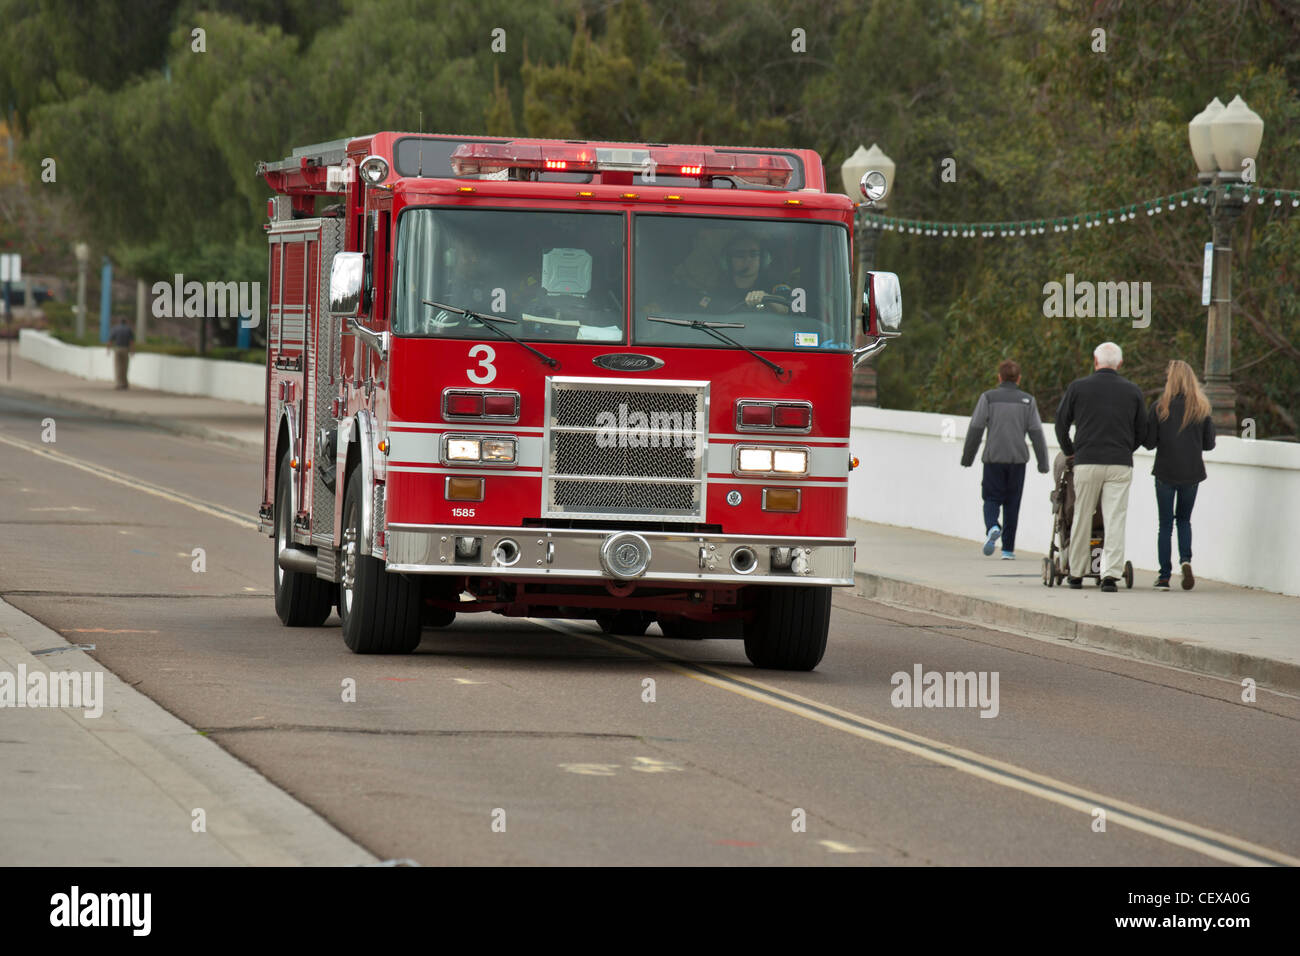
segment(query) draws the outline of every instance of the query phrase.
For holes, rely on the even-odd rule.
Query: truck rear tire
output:
[[[810,671],[816,667],[824,655],[829,629],[831,606],[831,588],[827,586],[769,586],[761,588],[754,606],[754,615],[744,625],[744,643],[746,656],[756,667],[777,670]]]
[[[362,487],[362,474],[358,467],[348,478],[345,493],[343,516],[344,533],[339,606],[345,645],[357,654],[400,654],[413,652],[420,643],[422,605],[420,585],[400,574],[388,572],[380,559],[360,554],[362,496],[369,491]]]
[[[333,585],[309,573],[285,570],[279,566],[279,553],[281,549],[293,546],[292,534],[291,491],[292,472],[289,453],[287,449],[282,456],[277,477],[274,505],[273,566],[273,585],[276,613],[286,627],[319,627],[327,620],[334,606]]]

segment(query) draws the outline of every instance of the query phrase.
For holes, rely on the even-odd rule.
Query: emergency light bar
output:
[[[654,175],[697,177],[703,181],[716,177],[729,177],[745,183],[781,187],[790,183],[794,167],[785,156],[756,153],[716,153],[711,151],[671,148],[611,148],[569,144],[489,143],[465,143],[456,148],[449,160],[456,176],[483,176],[513,169],[583,173],[616,172],[641,173],[650,184]]]

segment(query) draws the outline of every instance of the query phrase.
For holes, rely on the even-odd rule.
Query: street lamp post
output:
[[[1218,434],[1236,434],[1237,424],[1235,408],[1236,394],[1231,379],[1231,258],[1233,233],[1244,206],[1243,185],[1257,176],[1254,167],[1264,128],[1263,122],[1238,95],[1226,108],[1216,97],[1188,125],[1189,142],[1198,168],[1198,179],[1209,191],[1208,204],[1212,230],[1211,294],[1207,317],[1205,372],[1206,393],[1211,403],[1213,424]]]
[[[854,303],[861,303],[867,274],[873,269],[879,230],[866,224],[858,213],[863,205],[874,211],[886,209],[895,173],[895,163],[874,143],[869,150],[861,145],[840,167],[844,191],[855,202],[854,241],[858,254],[857,267],[854,278]],[[872,364],[864,363],[854,371],[852,405],[878,405],[877,374]],[[878,199],[862,201],[861,184],[864,176],[871,171],[877,171],[884,178],[884,190]],[[859,347],[864,344],[864,334],[859,329],[854,340]]]

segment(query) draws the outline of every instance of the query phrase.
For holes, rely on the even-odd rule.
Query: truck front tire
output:
[[[334,605],[333,586],[328,582],[308,573],[285,570],[279,566],[279,553],[281,549],[293,546],[291,492],[292,472],[288,450],[282,455],[277,476],[274,506],[273,567],[274,598],[277,615],[286,627],[319,627],[328,619]]]
[[[746,656],[756,667],[775,670],[809,671],[816,667],[824,655],[829,629],[831,605],[831,586],[766,586],[756,596],[753,615],[744,625],[744,643]]]
[[[420,643],[422,604],[420,586],[403,575],[388,572],[380,559],[360,554],[362,496],[370,492],[363,486],[361,470],[356,468],[348,477],[345,493],[343,515],[343,551],[340,562],[342,577],[340,585],[339,607],[345,643],[349,649],[358,654],[400,654],[413,652]]]

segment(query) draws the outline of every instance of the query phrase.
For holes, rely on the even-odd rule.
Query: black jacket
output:
[[[1076,380],[1069,385],[1057,409],[1055,430],[1061,450],[1068,456],[1073,454],[1076,465],[1095,464],[1133,466],[1132,452],[1143,444],[1147,430],[1146,404],[1140,388],[1113,369],[1101,368],[1091,375]],[[1071,425],[1076,426],[1073,442],[1069,434]]]
[[[1152,475],[1169,484],[1192,484],[1205,480],[1206,476],[1202,453],[1215,448],[1215,432],[1210,415],[1200,422],[1192,422],[1185,428],[1181,428],[1185,406],[1184,396],[1180,395],[1171,398],[1168,417],[1162,422],[1158,418],[1156,403],[1150,405],[1144,447],[1157,450]]]

